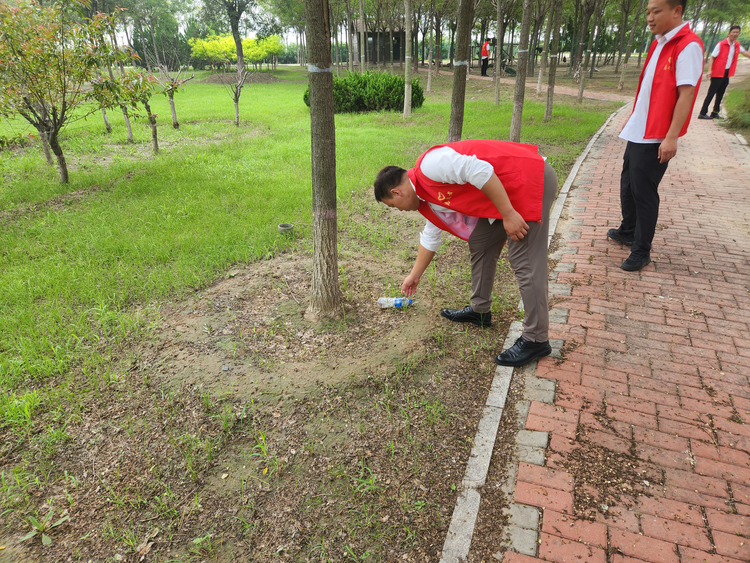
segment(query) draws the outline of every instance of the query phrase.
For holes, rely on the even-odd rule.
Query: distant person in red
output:
[[[740,53],[750,59],[750,55],[737,40],[741,32],[740,26],[734,25],[730,29],[728,38],[718,43],[715,47],[709,60],[710,68],[710,86],[699,115],[699,119],[721,119],[719,112],[722,99],[729,82],[729,78],[734,76]],[[713,111],[709,117],[708,109],[713,97],[716,96]],[[708,72],[705,78],[709,77]]]
[[[491,40],[487,39],[482,46],[481,51],[482,66],[481,67],[481,76],[488,76],[487,72],[489,57],[490,45],[490,41]]]
[[[627,141],[620,180],[620,192],[622,219],[619,229],[608,229],[607,238],[631,247],[631,255],[620,265],[624,271],[639,271],[651,262],[650,254],[658,217],[660,199],[658,188],[670,161],[677,154],[678,138],[686,133],[699,87],[703,69],[703,43],[682,19],[687,0],[649,0],[647,7],[647,23],[654,38],[641,74],[632,114],[619,136]]]

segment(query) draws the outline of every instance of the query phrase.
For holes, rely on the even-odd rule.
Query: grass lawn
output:
[[[310,325],[301,318],[311,270],[310,119],[302,100],[307,73],[290,66],[243,90],[239,128],[234,128],[232,99],[222,86],[194,79],[175,97],[180,128],[172,130],[166,97],[151,100],[159,119],[160,155],[150,155],[150,132],[144,120],[134,121],[135,144],[127,144],[121,114],[108,112],[114,131],[106,135],[100,113],[68,126],[60,140],[70,166],[70,184],[62,186],[37,145],[0,153],[0,545],[12,561],[118,560],[179,561],[386,561],[405,554],[408,560],[433,560],[443,541],[492,371],[491,359],[508,322],[516,317],[517,289],[506,261],[500,262],[493,313],[499,321],[496,331],[456,330],[435,318],[438,306],[464,304],[470,286],[465,244],[446,243],[422,284],[417,305],[406,311],[378,311],[372,304],[379,295],[395,295],[415,255],[422,220],[375,205],[369,189],[376,172],[387,163],[409,167],[423,150],[446,139],[450,107],[450,76],[437,76],[423,106],[407,122],[398,114],[337,115],[336,126],[340,277],[347,304],[344,321]],[[544,105],[530,98],[525,106],[521,141],[540,145],[562,180],[592,135],[619,103],[586,100],[581,107],[560,95],[551,123],[543,123]],[[513,88],[503,86],[501,104],[495,107],[492,87],[469,81],[463,138],[508,138]],[[49,524],[70,517],[47,532],[53,544],[42,548],[41,534],[22,543],[17,541],[51,514]],[[485,556],[498,550],[500,529],[476,547]],[[23,122],[0,123],[0,135],[26,131]],[[293,237],[279,236],[277,224],[295,223]]]

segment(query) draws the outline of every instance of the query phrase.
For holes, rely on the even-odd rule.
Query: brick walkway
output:
[[[544,358],[530,377],[556,381],[554,402],[530,401],[524,430],[549,434],[544,465],[522,462],[518,466],[508,531],[511,546],[503,558],[508,563],[529,563],[533,561],[632,563],[737,563],[750,561],[750,149],[713,122],[693,119],[688,135],[684,137],[660,187],[662,201],[651,263],[641,272],[627,273],[618,268],[630,250],[606,239],[606,230],[619,224],[619,176],[625,143],[616,136],[629,114],[626,110],[610,123],[582,165],[558,227],[557,264],[552,275],[554,299],[552,338],[565,340],[562,358]],[[586,452],[593,468],[598,454],[611,466],[634,465],[638,476],[587,486],[570,463],[576,452]],[[573,509],[589,495],[598,509],[593,520],[576,519]],[[705,84],[695,109],[703,99]]]

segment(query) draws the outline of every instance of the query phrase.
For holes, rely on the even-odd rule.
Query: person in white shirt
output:
[[[734,25],[730,28],[728,38],[716,44],[709,60],[710,71],[706,73],[706,77],[712,80],[699,115],[698,119],[721,119],[719,111],[724,94],[731,78],[734,74],[739,54],[750,59],[750,55],[737,40],[741,32],[740,26]],[[709,117],[708,108],[715,95],[715,101],[713,111]]]
[[[619,227],[607,230],[607,238],[631,247],[630,256],[620,265],[624,271],[639,271],[651,262],[650,254],[658,217],[659,201],[658,187],[670,161],[677,152],[678,137],[686,133],[702,73],[703,53],[702,42],[682,19],[687,0],[649,0],[647,8],[647,22],[650,30],[655,36],[642,72],[632,115],[619,136],[627,141],[620,182],[622,220]]]

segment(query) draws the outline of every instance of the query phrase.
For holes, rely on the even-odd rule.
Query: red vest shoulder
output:
[[[658,58],[655,71],[653,76],[645,134],[646,139],[664,139],[670,127],[677,98],[676,71],[676,63],[677,59],[684,49],[692,42],[697,42],[702,50],[703,44],[699,37],[686,25],[669,41],[663,47]],[[639,85],[636,100],[641,88],[645,72],[656,48],[657,41],[653,41],[639,80]],[[702,72],[695,87],[691,108],[691,113],[698,93]],[[687,131],[689,123],[688,117],[678,136],[683,136]]]

